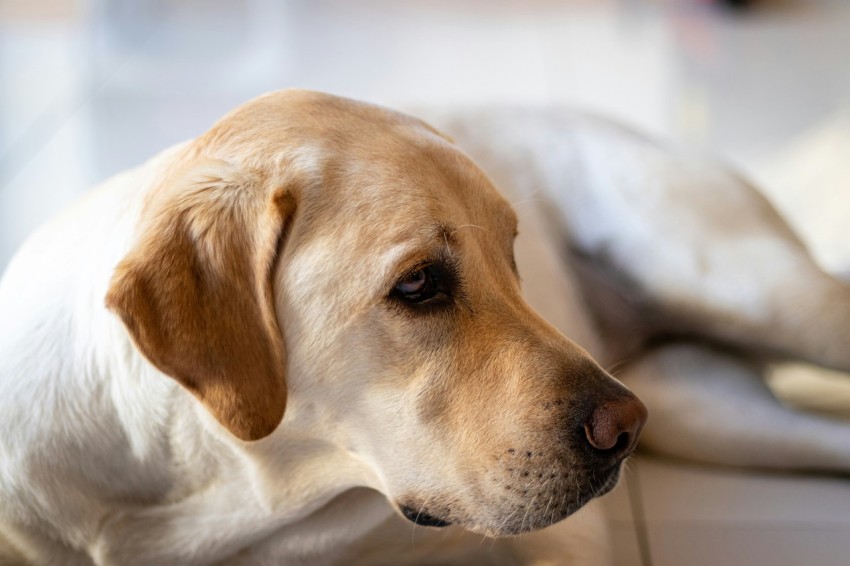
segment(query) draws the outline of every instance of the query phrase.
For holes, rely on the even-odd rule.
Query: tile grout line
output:
[[[641,564],[644,566],[652,566],[652,562],[646,518],[641,489],[641,484],[639,474],[639,465],[632,466],[632,476],[627,484],[629,499],[632,509],[632,515],[640,554]]]

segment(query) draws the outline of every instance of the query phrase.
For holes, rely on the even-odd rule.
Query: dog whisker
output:
[[[542,191],[543,191],[544,187],[543,185],[539,185],[527,194],[516,200],[511,202],[511,207],[512,205],[515,209],[521,205],[527,204],[533,202],[543,202],[543,199],[537,198],[536,195]]]
[[[431,497],[430,495],[426,497],[422,504],[421,504],[416,516],[416,521],[413,522],[413,528],[411,532],[411,546],[415,546],[415,532],[418,525],[418,520],[426,506]]]
[[[613,376],[615,376],[629,364],[630,364],[633,358],[625,358],[617,361],[612,364],[606,368],[606,371]]]
[[[473,224],[464,224],[456,227],[452,234],[456,233],[458,231],[462,228],[476,228],[481,230],[485,232],[489,232],[490,231],[481,226]]]

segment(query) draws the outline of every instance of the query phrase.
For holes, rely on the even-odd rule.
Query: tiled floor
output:
[[[157,0],[0,0],[0,269],[29,232],[100,178],[138,163],[171,143],[196,135],[232,106],[262,92],[286,86],[310,87],[387,104],[564,103],[615,116],[659,134],[694,144],[738,165],[759,182],[794,223],[827,268],[850,272],[850,159],[850,3],[842,1],[763,1],[758,12],[736,15],[712,9],[703,0],[600,0],[596,1],[374,0]],[[642,455],[631,466],[625,482],[608,500],[617,561],[621,566],[848,564],[850,553],[850,480],[843,478],[788,476],[703,468]],[[844,378],[797,379],[777,377],[776,387],[806,406],[842,413],[850,404],[850,395]]]
[[[793,565],[797,564],[846,565],[850,550],[850,482],[844,479],[777,474],[755,474],[725,469],[707,469],[642,456],[636,466],[650,551],[654,564],[711,565],[752,564]]]

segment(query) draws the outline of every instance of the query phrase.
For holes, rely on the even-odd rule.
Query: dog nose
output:
[[[584,424],[585,435],[590,446],[600,453],[618,460],[623,458],[632,452],[636,446],[640,432],[647,418],[647,409],[641,401],[632,395],[628,395],[605,401],[596,406]]]

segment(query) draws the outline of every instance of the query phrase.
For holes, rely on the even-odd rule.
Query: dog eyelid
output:
[[[423,309],[439,308],[448,306],[453,303],[459,293],[460,284],[455,260],[443,256],[422,260],[414,264],[394,280],[393,286],[386,296],[389,301],[415,311]]]

